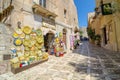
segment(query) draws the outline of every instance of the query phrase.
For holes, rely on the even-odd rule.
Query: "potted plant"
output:
[[[100,46],[101,41],[101,37],[98,33],[96,36],[95,34],[95,41],[96,45],[99,45]]]

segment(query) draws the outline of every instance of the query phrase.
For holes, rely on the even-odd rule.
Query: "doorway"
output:
[[[103,31],[104,43],[106,46],[107,42],[107,38],[106,27],[105,28],[104,26]]]
[[[51,31],[50,31],[45,35],[44,36],[44,46],[47,53],[48,51],[52,46],[54,41],[54,33]]]

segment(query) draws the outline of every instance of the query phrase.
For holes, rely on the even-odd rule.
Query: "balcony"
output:
[[[57,17],[57,14],[56,16],[55,11],[57,8],[55,4],[48,0],[46,0],[46,5],[44,6],[37,3],[41,3],[39,2],[34,2],[33,7],[32,5],[33,11],[33,12],[41,15],[47,17],[55,19],[53,18]]]

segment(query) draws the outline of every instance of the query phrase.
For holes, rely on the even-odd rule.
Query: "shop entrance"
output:
[[[67,30],[65,29],[63,29],[63,42],[64,42],[66,47],[67,47],[67,43],[66,42],[67,38],[66,33],[67,35]]]
[[[44,44],[46,52],[48,52],[48,50],[52,47],[54,40],[54,33],[51,31],[50,31],[45,35],[44,36]]]

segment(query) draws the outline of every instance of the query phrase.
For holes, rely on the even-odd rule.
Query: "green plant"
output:
[[[101,41],[101,37],[98,33],[96,36],[95,34],[95,39],[96,45],[100,45]]]
[[[79,31],[80,36],[82,36],[83,35],[83,31]]]
[[[96,35],[95,36],[96,39],[94,40],[100,40],[101,38],[102,37],[98,34]]]
[[[92,40],[95,40],[95,33],[93,29],[89,28],[87,29],[88,35]]]

